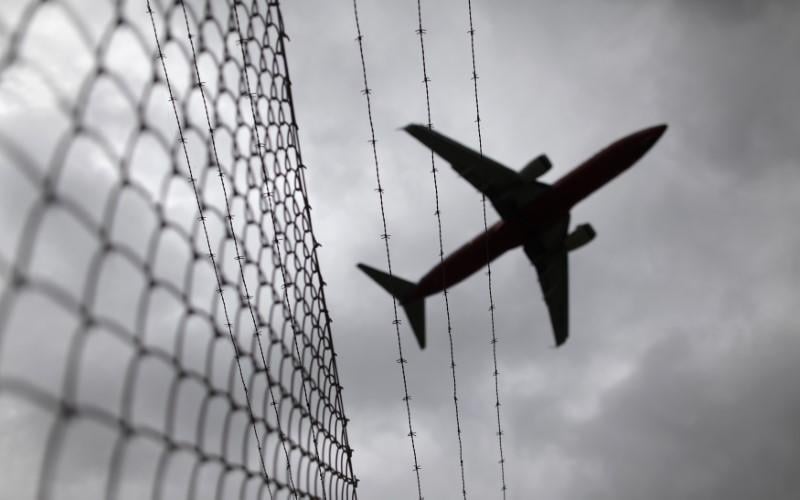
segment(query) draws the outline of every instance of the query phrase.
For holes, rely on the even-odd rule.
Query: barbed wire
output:
[[[0,493],[18,498],[356,498],[356,486],[330,326],[311,222],[284,48],[285,33],[278,2],[124,1],[77,6],[68,0],[11,4],[0,16],[4,43],[0,51],[0,180],[4,232],[0,237],[0,415],[26,445],[9,450],[0,442],[0,464],[9,472]],[[15,475],[14,463],[27,464]]]
[[[449,345],[450,365],[453,388],[453,397],[458,445],[458,457],[460,474],[462,497],[466,500],[467,494],[464,465],[461,420],[458,401],[456,366],[454,350],[454,341],[448,294],[448,288],[444,286],[442,292],[444,302]],[[421,0],[417,0],[417,16],[418,26],[415,31],[419,39],[424,88],[425,92],[426,116],[427,120],[426,124],[429,129],[433,129],[431,114],[430,91],[429,85],[431,80],[428,75],[424,38],[427,30],[423,29]],[[439,253],[440,264],[444,262],[444,256],[441,212],[439,202],[439,188],[434,153],[432,149],[430,153],[432,178],[434,190],[435,210],[434,214],[437,222]],[[442,281],[446,284],[446,279],[444,267],[442,267]]]
[[[248,412],[252,415],[253,411],[240,360],[241,356],[233,333],[222,281],[210,238],[207,223],[197,185],[197,181],[192,168],[186,141],[181,124],[181,119],[177,108],[175,96],[172,89],[164,56],[159,39],[154,14],[149,0],[147,0],[147,12],[150,17],[157,49],[158,57],[161,63],[169,96],[178,129],[179,139],[189,173],[189,178],[195,197],[196,202],[210,261],[218,287],[217,291],[219,295],[224,315],[225,323],[235,354],[235,358],[245,397]],[[215,165],[219,172],[220,184],[224,194],[228,222],[232,234],[235,230],[232,224],[233,218],[227,198],[227,192],[224,180],[224,174],[217,155],[214,137],[214,130],[208,119],[209,133],[215,157]],[[275,498],[269,484],[269,477],[264,461],[263,452],[256,423],[251,421],[258,451],[259,460],[270,498]],[[197,72],[197,79],[205,108],[206,103],[202,80]],[[188,34],[187,38],[191,44],[196,66],[196,57],[187,18],[186,22]],[[241,259],[235,237],[234,244],[236,255],[236,261],[241,265]],[[242,282],[246,292],[246,297],[250,297],[242,271]],[[253,311],[247,299],[248,308]],[[290,470],[287,453],[287,466]],[[253,331],[258,330],[256,324]]]
[[[357,0],[353,0],[353,11],[357,35],[356,39],[358,46],[364,86],[361,93],[365,96],[370,134],[370,142],[375,171],[380,212],[383,232],[380,236],[384,243],[388,273],[393,276],[390,247],[389,242],[390,236],[388,232],[383,194],[384,190],[381,182],[379,161],[377,151],[371,101],[371,95],[372,91],[368,84],[367,71],[364,52],[363,36],[359,19],[358,5]],[[405,367],[408,361],[403,355],[402,342],[399,329],[400,321],[397,312],[397,300],[392,296],[393,314],[393,321],[397,342],[399,356],[396,362],[400,365],[403,385],[403,401],[405,405],[410,440],[413,458],[413,470],[415,474],[418,496],[419,500],[423,500],[420,472],[421,468],[418,460],[415,437],[416,435],[413,429],[412,417],[406,372]]]
[[[339,373],[337,363],[337,352],[334,347],[331,326],[332,321],[325,296],[326,283],[322,277],[317,250],[322,245],[316,240],[311,215],[311,206],[309,199],[304,175],[297,176],[298,189],[295,191],[300,194],[303,200],[304,220],[306,222],[311,239],[311,263],[312,273],[319,279],[319,292],[323,322],[320,326],[322,330],[322,338],[326,340],[332,369],[330,372],[334,380],[333,385],[336,391],[334,396],[341,419],[343,447],[346,458],[345,466],[353,482],[352,498],[357,500],[357,490],[358,480],[353,472],[352,457],[353,450],[349,443],[349,438],[346,430],[350,420],[345,415],[345,409],[342,395],[343,387],[339,380]],[[298,137],[298,128],[292,95],[291,84],[288,65],[282,69],[285,75],[287,95],[291,119],[289,124],[291,136],[295,138],[294,145],[298,161],[297,169],[305,169],[302,159]],[[279,33],[285,34],[279,40],[280,51],[285,57],[286,49],[283,41],[288,38],[283,22],[282,13],[278,8],[277,13],[277,24]],[[279,4],[278,0],[274,1]]]
[[[287,280],[286,271],[282,263],[280,248],[276,247],[277,264],[279,268],[283,282],[283,295],[287,310],[291,308],[287,289],[293,284]],[[270,217],[272,223],[274,234],[278,235],[279,227],[272,205],[273,195],[269,183],[265,183],[266,195]],[[247,72],[244,73],[245,87],[249,100],[252,117],[255,124],[259,122],[254,98],[251,92],[250,80]],[[234,16],[237,28],[237,33],[240,37],[239,44],[242,50],[242,57],[246,64],[248,63],[247,53],[245,49],[245,39],[242,34],[238,13],[234,8]],[[293,332],[293,345],[298,359],[302,359],[297,339],[298,335],[302,335],[293,316],[289,316]],[[312,419],[312,430],[311,434],[317,461],[319,461],[319,450],[318,435],[313,429],[314,423]],[[301,387],[309,412],[311,409],[311,402],[306,389],[305,381],[301,381]],[[327,498],[325,492],[325,480],[323,470],[318,467],[318,472],[322,486],[322,498]],[[261,169],[265,179],[268,175],[263,155],[259,155]],[[261,149],[260,143],[257,148]]]
[[[494,315],[495,307],[493,296],[491,261],[489,257],[489,243],[487,238],[486,252],[487,256],[487,266],[488,288],[491,335],[490,343],[492,348],[493,371],[495,394],[495,403],[499,457],[499,462],[501,474],[501,489],[504,500],[507,493],[507,487],[505,475],[505,461],[503,447],[503,432],[501,423],[499,379],[499,373],[497,361],[497,346],[498,340],[496,334],[495,319]],[[472,68],[471,79],[473,83],[473,88],[476,117],[475,121],[476,125],[480,154],[483,154],[482,141],[482,134],[477,82],[478,78],[475,51],[475,30],[473,20],[471,0],[467,0],[468,10],[470,49]],[[488,228],[486,206],[487,198],[482,193],[482,214],[484,230],[488,235]]]

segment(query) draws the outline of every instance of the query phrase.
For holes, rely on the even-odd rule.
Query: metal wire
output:
[[[447,286],[442,291],[444,302],[449,345],[450,364],[453,388],[453,397],[458,445],[458,456],[462,496],[466,500],[467,494],[464,465],[461,420],[458,401],[456,366],[454,352],[454,340]],[[431,116],[430,91],[429,87],[430,79],[428,75],[424,39],[426,31],[423,27],[422,18],[422,9],[421,0],[417,0],[417,14],[418,26],[415,31],[419,39],[425,96],[427,124],[429,130],[433,128]],[[434,190],[435,208],[434,214],[437,222],[439,253],[440,262],[444,262],[444,256],[441,213],[439,202],[439,188],[434,153],[431,149],[431,170]],[[446,283],[446,277],[443,269],[442,274],[442,281]]]
[[[370,133],[369,142],[371,146],[376,178],[378,196],[383,232],[380,236],[383,241],[387,260],[388,273],[393,276],[389,241],[390,237],[388,232],[384,204],[384,189],[381,182],[379,161],[377,151],[371,101],[372,91],[368,84],[366,64],[364,54],[364,40],[359,19],[357,0],[353,0],[353,10],[357,35],[356,39],[358,46],[364,86],[362,92],[365,97]],[[400,366],[403,386],[403,401],[405,405],[410,441],[413,458],[413,471],[415,475],[419,500],[423,500],[420,472],[421,468],[419,464],[415,439],[416,435],[413,429],[412,417],[406,372],[405,367],[408,361],[403,354],[402,344],[399,327],[401,322],[398,317],[396,299],[392,296],[393,314],[393,320],[399,355],[397,362]]]
[[[0,482],[0,496],[23,499],[236,498],[356,498],[356,485],[328,312],[312,228],[287,67],[284,26],[277,1],[129,1],[85,3],[66,0],[19,2],[0,13],[0,199],[4,231],[0,240],[0,422],[26,443],[18,449],[0,449],[0,464],[9,471],[9,456],[27,467]]]
[[[501,422],[500,406],[499,373],[497,361],[497,346],[498,340],[496,334],[494,311],[495,307],[493,296],[491,261],[489,257],[489,244],[487,238],[487,265],[488,289],[491,335],[490,343],[492,347],[493,373],[494,380],[496,417],[497,429],[496,434],[498,439],[499,461],[501,476],[501,489],[504,500],[507,492],[507,487],[505,475],[505,461],[503,447],[503,432]],[[477,82],[478,78],[475,51],[475,30],[473,20],[471,0],[468,0],[468,10],[470,46],[472,69],[471,79],[473,84],[476,119],[475,119],[480,153],[483,154],[482,143],[482,134]],[[488,228],[486,207],[487,197],[482,194],[482,212],[484,231],[488,233]]]

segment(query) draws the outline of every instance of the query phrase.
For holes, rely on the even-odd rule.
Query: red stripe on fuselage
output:
[[[565,175],[522,210],[520,219],[513,221],[499,221],[454,252],[420,279],[412,296],[405,298],[406,303],[435,294],[458,283],[507,251],[522,244],[528,235],[557,221],[567,214],[573,206],[635,164],[655,143],[665,131],[665,125],[639,131],[613,143]]]
[[[435,294],[460,282],[484,266],[488,261],[492,261],[508,250],[522,244],[523,239],[523,232],[506,221],[500,220],[470,241],[460,247],[420,279],[414,293],[406,301],[412,301]]]

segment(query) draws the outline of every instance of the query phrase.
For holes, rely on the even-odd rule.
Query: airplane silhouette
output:
[[[556,346],[562,345],[568,339],[568,253],[588,243],[597,235],[590,224],[580,224],[569,234],[570,208],[637,162],[662,136],[668,126],[660,125],[641,130],[619,140],[606,147],[550,186],[536,180],[552,167],[546,155],[539,155],[517,172],[422,125],[412,124],[403,129],[451,164],[460,175],[488,198],[501,217],[499,221],[455,251],[433,268],[415,284],[362,264],[357,266],[398,300],[404,309],[420,347],[424,349],[426,344],[424,299],[460,282],[505,252],[520,245],[536,269],[553,328]]]

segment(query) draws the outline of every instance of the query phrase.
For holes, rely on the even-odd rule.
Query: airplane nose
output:
[[[668,128],[667,124],[662,124],[655,126],[651,127],[642,131],[643,139],[649,143],[648,147],[653,145],[658,141]]]
[[[634,134],[636,137],[635,144],[638,144],[637,149],[641,149],[642,153],[648,150],[658,141],[668,128],[666,124],[660,124],[662,125],[653,126],[642,130]]]
[[[667,130],[668,126],[667,124],[660,124],[649,129],[657,139],[661,137],[665,132]]]

